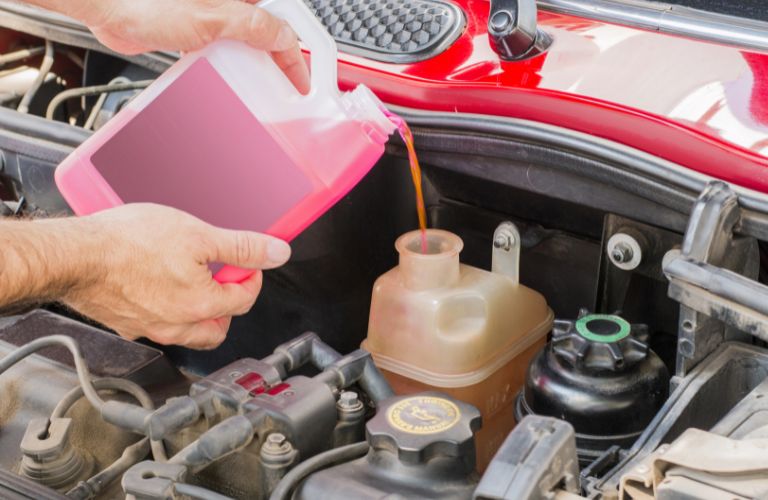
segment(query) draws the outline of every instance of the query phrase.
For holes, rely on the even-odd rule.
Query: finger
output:
[[[216,38],[230,38],[244,41],[257,48],[269,51],[286,51],[298,46],[298,40],[296,35],[289,25],[268,13],[264,10],[244,2],[233,1],[228,3],[222,8],[216,10],[218,18],[213,21],[218,24]]]
[[[305,59],[298,45],[288,50],[271,53],[274,60],[300,93],[305,94],[309,92],[310,88],[310,73]]]
[[[253,232],[222,229],[213,227],[210,233],[214,255],[210,255],[210,261],[223,263],[246,269],[269,269],[281,266],[290,259],[291,251],[290,247],[286,242],[270,236]]]
[[[215,284],[217,291],[212,294],[210,298],[216,311],[215,317],[240,316],[250,311],[259,295],[262,286],[263,274],[258,271],[242,282],[238,283]]]
[[[202,350],[212,350],[219,346],[225,339],[231,322],[231,318],[225,317],[198,323],[193,325],[183,333],[183,337],[179,340],[178,344],[191,349]]]

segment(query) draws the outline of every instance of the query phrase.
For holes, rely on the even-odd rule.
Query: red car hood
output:
[[[768,55],[762,53],[596,21],[545,12],[539,12],[540,26],[555,39],[548,53],[523,62],[501,62],[489,45],[486,28],[489,3],[483,0],[458,0],[467,15],[467,27],[456,42],[436,58],[412,64],[389,64],[341,54],[340,76],[343,87],[363,82],[389,103],[421,109],[521,118],[557,125],[617,141],[709,175],[753,189],[768,192]]]

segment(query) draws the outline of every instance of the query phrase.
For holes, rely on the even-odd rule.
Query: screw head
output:
[[[281,433],[272,433],[267,436],[266,441],[269,445],[277,446],[281,446],[282,444],[286,442],[287,438]]]

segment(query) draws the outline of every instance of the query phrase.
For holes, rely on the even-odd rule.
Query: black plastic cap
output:
[[[384,402],[378,412],[366,425],[367,440],[374,449],[389,451],[397,455],[402,462],[410,464],[423,463],[437,456],[451,457],[474,456],[474,434],[481,426],[480,412],[473,406],[450,398],[442,393],[428,392],[420,394],[394,397]]]
[[[551,344],[553,353],[560,359],[577,368],[596,371],[605,370],[616,372],[621,372],[646,359],[648,352],[648,330],[646,325],[629,323],[618,315],[592,314],[582,309],[577,320],[573,321],[559,320],[555,322]]]

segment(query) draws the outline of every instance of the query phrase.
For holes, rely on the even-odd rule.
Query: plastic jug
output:
[[[200,51],[183,57],[73,153],[56,170],[56,183],[75,214],[87,214],[129,202],[153,202],[180,208],[208,222],[226,228],[256,230],[290,241],[350,190],[367,173],[383,153],[385,143],[395,127],[385,115],[380,101],[363,85],[342,94],[337,85],[337,50],[334,40],[301,0],[265,0],[258,5],[291,25],[311,53],[311,91],[305,96],[297,91],[268,54],[237,41],[219,40]],[[214,277],[221,282],[241,281],[252,272],[220,265]]]
[[[378,278],[374,285],[367,338],[363,343],[397,394],[436,390],[474,405],[481,411],[483,424],[476,436],[478,469],[483,470],[514,425],[514,398],[523,386],[529,361],[544,344],[552,327],[554,316],[542,295],[517,282],[520,236],[512,224],[505,225],[504,230],[510,231],[517,243],[500,252],[499,263],[494,255],[494,273],[460,263],[459,255],[464,243],[456,234],[439,230],[427,230],[427,254],[420,251],[420,236],[418,231],[405,234],[398,239],[395,246],[399,254],[399,265]]]

